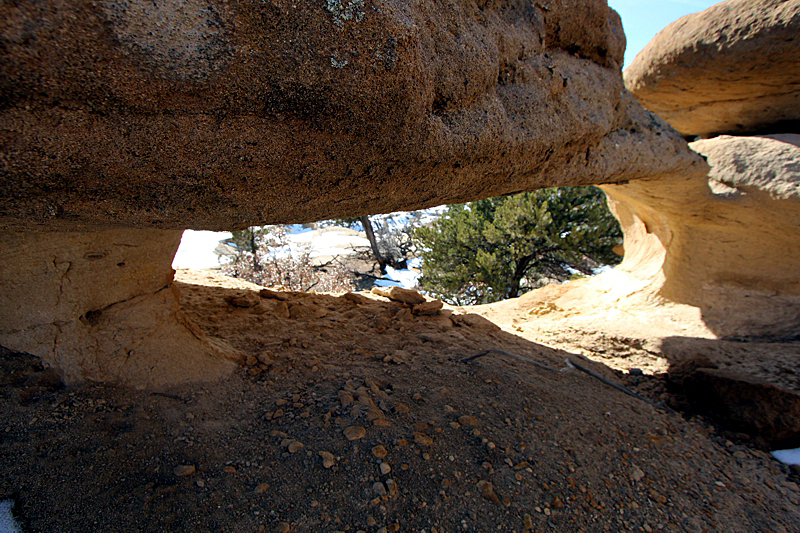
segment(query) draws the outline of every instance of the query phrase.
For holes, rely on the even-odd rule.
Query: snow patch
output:
[[[363,233],[343,228],[329,228],[302,233],[293,233],[287,236],[291,246],[295,249],[307,247],[311,258],[332,256],[333,257],[354,254],[356,248],[369,248],[370,244]]]
[[[771,452],[771,455],[780,461],[786,464],[791,465],[800,465],[800,448],[796,448],[797,449],[778,450]]]
[[[0,533],[23,533],[21,528],[13,516],[12,511],[14,504],[13,500],[2,500],[0,503]]]
[[[172,262],[172,268],[203,269],[212,268],[216,268],[220,266],[219,256],[214,251],[221,241],[232,237],[231,232],[196,231],[192,230],[185,230],[181,239],[181,243]]]
[[[409,269],[396,269],[387,265],[385,279],[376,280],[373,286],[380,287],[388,287],[395,286],[408,289],[412,289],[416,287],[420,272]]]

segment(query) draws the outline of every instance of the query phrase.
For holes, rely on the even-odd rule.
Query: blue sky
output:
[[[701,11],[717,3],[719,0],[609,0],[608,4],[620,14],[627,39],[627,47],[625,57],[625,68],[632,61],[637,53],[662,29],[670,23],[687,14]]]

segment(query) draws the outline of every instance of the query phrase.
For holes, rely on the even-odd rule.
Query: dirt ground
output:
[[[280,298],[250,298],[252,305],[237,308],[230,299],[257,292],[258,287],[202,271],[179,271],[183,310],[210,337],[223,341],[250,360],[228,381],[155,392],[123,389],[95,384],[65,387],[32,356],[1,353],[0,498],[12,498],[25,532],[386,532],[445,533],[468,532],[800,532],[800,496],[797,473],[736,436],[716,429],[700,417],[658,408],[623,393],[575,369],[563,370],[567,358],[656,402],[670,402],[662,374],[672,352],[686,351],[671,332],[636,336],[623,329],[628,320],[588,325],[532,298],[489,308],[449,309],[439,316],[413,316],[404,305],[374,295],[360,298],[317,294],[279,293]],[[797,389],[795,378],[753,356],[747,367]],[[720,357],[738,365],[735,351],[692,329],[683,338],[714,345]],[[459,360],[488,349],[535,361],[538,365],[495,352],[467,364]],[[646,370],[641,377],[626,372],[634,366]]]

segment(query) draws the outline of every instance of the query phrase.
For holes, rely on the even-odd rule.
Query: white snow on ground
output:
[[[778,460],[786,464],[791,465],[800,465],[800,448],[795,448],[797,449],[779,450],[770,453]]]
[[[354,248],[369,248],[370,244],[363,233],[358,232],[344,228],[327,228],[320,230],[308,231],[300,233],[291,233],[286,237],[294,248],[308,247],[311,258],[315,257],[349,255],[355,253]]]
[[[312,258],[354,254],[353,248],[369,247],[369,243],[359,223],[352,229],[337,227],[325,227],[315,230],[310,226],[299,224],[285,225],[289,249],[284,251],[274,250],[276,254],[287,253],[295,253],[308,249]],[[218,232],[186,230],[182,237],[181,244],[173,261],[172,268],[186,268],[193,269],[216,268],[220,266],[220,259],[214,252],[220,241],[227,239],[232,236],[230,232]],[[428,224],[440,216],[447,206],[440,206],[417,212],[399,212],[373,216],[372,219],[377,223],[398,227],[405,225],[415,216],[418,224]],[[406,274],[397,274],[408,283],[412,283],[413,271]]]
[[[376,280],[374,284],[377,287],[385,287],[396,286],[410,289],[415,287],[421,272],[408,269],[395,269],[389,266],[386,267],[387,272],[384,278],[390,278],[386,279]]]
[[[194,269],[215,268],[220,265],[219,256],[213,252],[220,241],[233,237],[230,232],[220,232],[185,230],[182,236],[181,243],[172,264],[173,268],[183,268]]]
[[[12,514],[12,509],[15,503],[11,500],[2,500],[0,503],[0,533],[21,533],[22,531]]]

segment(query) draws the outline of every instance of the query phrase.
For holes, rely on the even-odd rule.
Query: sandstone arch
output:
[[[704,165],[675,132],[644,110],[624,91],[620,71],[625,42],[619,18],[603,1],[575,2],[403,2],[396,0],[361,2],[230,3],[221,1],[55,0],[46,3],[25,1],[0,5],[0,153],[0,226],[4,232],[3,277],[2,295],[0,345],[41,355],[70,379],[117,379],[136,384],[166,384],[173,378],[158,365],[173,359],[215,361],[197,380],[224,375],[231,367],[174,312],[175,301],[169,294],[170,238],[154,230],[229,229],[259,223],[286,223],[416,208],[550,186],[621,182]],[[39,251],[61,241],[67,254],[121,240],[144,250],[155,239],[149,258],[129,264],[130,289],[97,303],[77,292],[66,316],[44,308],[60,294],[59,268],[32,267]],[[132,297],[154,304],[156,293],[164,297],[152,316],[165,316],[187,342],[167,351],[154,339],[145,350],[139,342],[153,331],[135,330],[138,311],[120,315],[99,334],[79,320],[89,311],[117,308]],[[125,286],[115,262],[88,261],[82,274],[87,287]],[[120,341],[114,352],[139,354],[123,376],[101,361],[111,337]],[[69,341],[57,351],[53,335],[26,335],[28,331],[50,331],[57,320],[75,325]]]

